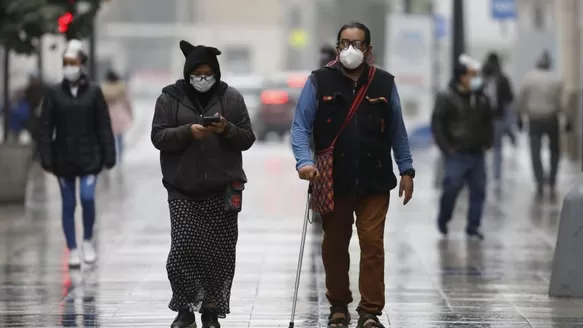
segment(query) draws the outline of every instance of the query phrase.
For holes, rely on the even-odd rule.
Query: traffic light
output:
[[[69,29],[69,25],[72,23],[73,19],[73,14],[69,12],[64,13],[66,14],[61,15],[58,19],[58,31],[61,33],[66,33]]]

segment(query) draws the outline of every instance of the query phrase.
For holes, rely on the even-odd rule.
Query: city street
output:
[[[483,242],[468,242],[463,233],[466,196],[462,195],[455,221],[447,241],[438,235],[435,223],[438,193],[433,187],[433,158],[431,152],[421,152],[414,157],[418,174],[413,202],[404,208],[394,191],[386,231],[386,286],[387,304],[381,321],[388,327],[403,328],[460,327],[542,328],[583,326],[583,300],[549,299],[547,293],[560,204],[534,202],[527,152],[522,148],[514,153],[517,159],[507,163],[508,175],[500,197],[490,196],[483,228],[486,238]],[[67,254],[60,221],[60,200],[56,180],[49,176],[36,177],[32,184],[28,210],[4,207],[0,212],[0,327],[168,327],[176,314],[166,308],[171,295],[165,267],[170,241],[170,226],[165,191],[162,186],[157,153],[150,143],[147,131],[141,131],[141,138],[134,138],[126,161],[122,167],[101,177],[98,194],[97,249],[100,256],[97,265],[70,272],[67,266]],[[232,297],[232,312],[223,327],[288,327],[305,202],[307,185],[297,179],[289,143],[255,144],[243,159],[249,178],[239,222],[238,263]],[[328,311],[321,260],[319,254],[320,228],[314,224],[309,230],[295,327],[325,327]],[[355,234],[352,243],[352,285],[357,287],[358,267],[358,240]],[[573,175],[565,174],[560,178],[563,189],[567,189]],[[82,232],[80,218],[77,222],[77,232]],[[146,130],[144,123],[137,128]]]

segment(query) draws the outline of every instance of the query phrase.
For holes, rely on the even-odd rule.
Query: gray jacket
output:
[[[519,113],[533,119],[552,117],[558,115],[563,107],[564,92],[562,80],[554,73],[548,70],[539,69],[535,69],[526,74],[524,80],[518,103],[518,109]]]
[[[248,150],[255,141],[248,112],[243,98],[239,91],[222,82],[206,107],[202,110],[193,105],[184,92],[184,80],[178,80],[175,85],[170,85],[164,88],[161,96],[157,99],[152,126],[151,137],[153,145],[160,151],[160,159],[164,185],[168,191],[169,199],[199,199],[223,192],[232,181],[239,181],[245,183],[247,179],[242,164],[242,151]],[[193,137],[191,130],[191,124],[202,124],[202,115],[209,116],[220,112],[229,122],[224,133],[220,135],[214,134],[202,140],[198,140]]]

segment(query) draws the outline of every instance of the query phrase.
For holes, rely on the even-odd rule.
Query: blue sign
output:
[[[434,28],[435,38],[439,40],[443,39],[447,37],[447,19],[442,15],[434,15]]]
[[[516,0],[491,0],[491,13],[492,19],[497,20],[511,20],[516,19],[517,15],[517,8]]]

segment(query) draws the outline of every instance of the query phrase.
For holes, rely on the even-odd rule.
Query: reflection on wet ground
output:
[[[394,198],[389,215],[386,234],[386,285],[387,305],[382,319],[387,327],[405,328],[462,327],[522,328],[583,327],[583,300],[551,299],[547,295],[559,209],[556,203],[534,201],[531,196],[530,170],[508,178],[498,199],[492,197],[487,207],[484,228],[486,239],[482,242],[467,241],[462,234],[466,209],[465,196],[461,196],[457,216],[448,239],[443,239],[436,233],[435,220],[437,192],[431,187],[431,159],[425,155],[418,155],[415,200],[405,208]],[[38,176],[32,186],[30,208],[25,212],[18,208],[0,208],[0,327],[168,327],[175,314],[166,308],[171,293],[164,268],[169,246],[169,220],[155,152],[135,161],[128,160],[122,176],[112,172],[101,178],[98,203],[99,213],[96,241],[100,258],[96,265],[71,272],[67,267],[65,246],[60,226],[59,199],[54,179],[48,176],[42,185]],[[244,158],[250,181],[245,196],[244,211],[241,215],[237,273],[232,296],[232,313],[225,322],[224,327],[288,327],[304,208],[305,184],[297,180],[293,170],[293,160],[285,146],[259,145]],[[324,276],[319,252],[320,228],[316,223],[309,232],[295,327],[325,327],[328,308],[325,298]],[[350,247],[353,255],[351,278],[356,283],[358,270],[358,240],[356,234]],[[570,176],[563,176],[566,187]]]

